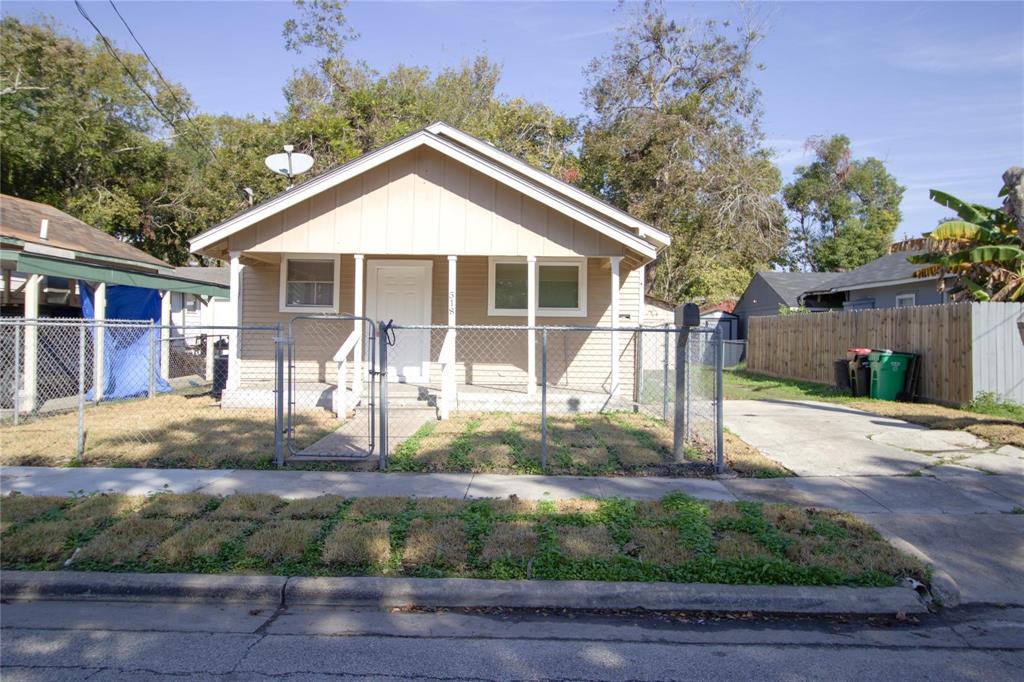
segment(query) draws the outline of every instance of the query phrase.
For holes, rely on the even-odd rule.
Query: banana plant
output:
[[[950,292],[952,300],[1005,301],[1024,301],[1024,251],[1019,228],[1003,209],[968,203],[940,190],[931,190],[929,195],[932,200],[953,211],[958,218],[942,222],[938,227],[919,238],[906,240],[893,245],[891,251],[919,251],[923,253],[908,256],[908,261],[924,266],[913,273],[916,278],[938,277],[940,291],[946,287],[946,275],[954,275],[957,283]],[[1011,190],[1005,184],[999,195],[1004,196]]]

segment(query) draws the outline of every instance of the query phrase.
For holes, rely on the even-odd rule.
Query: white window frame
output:
[[[330,254],[302,253],[288,253],[282,255],[279,271],[279,312],[288,313],[338,313],[340,302],[340,255]],[[293,260],[298,261],[306,260],[333,261],[333,276],[334,282],[332,298],[333,304],[329,306],[288,305],[286,296],[288,263]]]
[[[916,293],[910,293],[908,294],[900,294],[895,296],[895,307],[911,307],[916,305]],[[905,301],[909,298],[909,305],[905,304],[901,304],[901,300]]]
[[[587,317],[587,257],[578,258],[537,258],[535,265],[536,289],[537,301],[535,301],[537,317]],[[575,308],[543,308],[539,306],[540,286],[539,272],[540,266],[576,266],[579,274],[579,306]],[[496,308],[494,304],[495,300],[496,264],[509,264],[528,265],[528,261],[523,257],[489,257],[488,270],[488,315],[495,317],[527,317],[528,309],[514,309]]]

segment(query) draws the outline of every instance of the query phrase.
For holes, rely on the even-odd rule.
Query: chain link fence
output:
[[[722,337],[708,329],[681,330],[671,326],[610,328],[554,326],[422,326],[384,325],[351,316],[296,317],[289,326],[176,328],[145,322],[2,318],[0,326],[0,460],[5,464],[254,468],[304,460],[367,460],[384,468],[414,452],[424,466],[461,466],[471,440],[474,455],[521,472],[549,471],[549,464],[571,462],[580,471],[609,454],[623,469],[698,459],[719,470],[723,468],[721,375],[727,355]]]
[[[4,464],[45,465],[101,464],[111,466],[244,467],[270,465],[274,454],[276,374],[273,350],[281,331],[274,327],[212,327],[183,329],[138,321],[0,318],[0,451]],[[243,357],[258,359],[269,351],[269,362],[245,363],[245,381],[229,381],[230,351],[235,346]]]

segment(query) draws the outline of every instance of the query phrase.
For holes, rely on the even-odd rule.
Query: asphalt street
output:
[[[8,602],[0,607],[0,672],[5,680],[146,680],[169,679],[250,680],[416,679],[433,680],[854,680],[877,679],[924,680],[1020,680],[1024,671],[1024,609],[972,608],[906,620],[709,618],[698,616],[514,613],[415,613],[315,607],[280,609],[247,606],[82,602]]]

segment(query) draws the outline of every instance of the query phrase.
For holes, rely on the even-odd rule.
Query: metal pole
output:
[[[149,360],[148,391],[149,398],[154,398],[156,395],[156,341],[157,329],[155,321],[150,326],[149,332],[148,349]]]
[[[379,356],[380,366],[377,371],[380,381],[380,460],[379,467],[381,471],[387,470],[389,449],[388,442],[388,412],[387,361],[387,339],[388,333],[386,323],[381,322],[379,328]]]
[[[690,357],[691,350],[689,347],[686,352],[685,369],[685,421],[684,438],[688,438],[693,428],[693,416],[692,365]],[[707,346],[705,336],[699,335],[696,340],[697,343],[696,352],[699,364]]]
[[[686,367],[687,343],[690,331],[688,327],[678,327],[677,334],[675,356],[675,384],[674,407],[673,452],[675,462],[684,462],[684,449],[687,425],[685,418],[686,386],[687,382]]]
[[[85,443],[85,360],[86,332],[84,321],[79,327],[79,370],[78,403],[77,446],[77,454],[80,465],[84,455]]]
[[[643,346],[643,331],[639,327],[636,332],[636,357],[634,377],[635,392],[636,394],[633,409],[634,414],[639,412],[639,407],[643,399],[644,377]]]
[[[284,340],[280,326],[279,326],[275,340],[275,420],[274,424],[275,434],[275,464],[279,467],[284,466],[284,443],[283,439],[284,433]]]
[[[548,331],[545,327],[542,331],[541,377],[541,382],[542,386],[541,393],[541,463],[542,471],[547,471],[548,453],[548,444],[547,405],[547,400],[548,378],[547,374],[548,366]]]
[[[715,374],[715,397],[716,469],[720,474],[725,472],[724,436],[724,352],[725,345],[724,336],[719,331],[717,335],[717,348]]]
[[[668,421],[669,387],[669,342],[670,336],[669,331],[670,325],[666,324],[665,327],[663,349],[663,389],[662,412],[662,419],[666,422]]]
[[[21,348],[22,326],[16,323],[15,328],[14,370],[14,386],[13,403],[14,413],[13,422],[16,427],[19,424],[20,414],[20,404],[19,396],[21,384]]]

